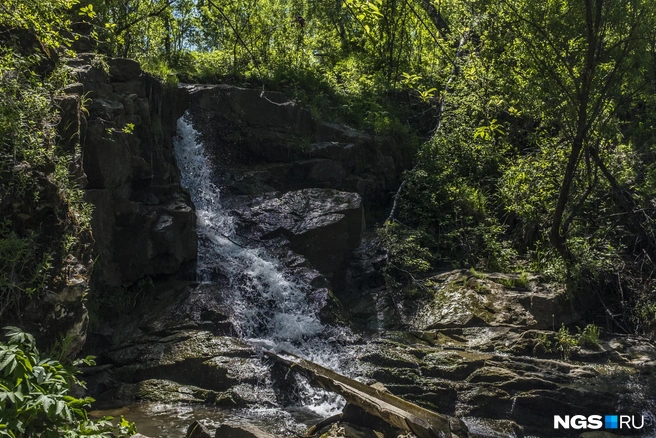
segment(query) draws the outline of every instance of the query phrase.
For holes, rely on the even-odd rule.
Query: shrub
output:
[[[92,207],[83,201],[83,193],[71,173],[76,156],[81,155],[77,144],[72,150],[62,147],[57,128],[60,121],[55,98],[59,89],[73,80],[62,66],[58,67],[44,78],[34,72],[38,56],[23,56],[9,48],[0,48],[0,160],[0,292],[0,318],[19,312],[32,299],[37,299],[48,290],[57,290],[66,275],[66,260],[71,256],[83,261],[88,255],[89,225]],[[55,218],[47,216],[51,210]]]
[[[11,437],[39,437],[43,438],[56,437],[95,437],[106,438],[113,437],[116,431],[121,435],[132,435],[136,430],[133,424],[123,419],[117,429],[112,425],[110,416],[96,421],[89,420],[86,408],[94,401],[91,397],[79,398],[71,396],[69,392],[73,383],[83,385],[75,376],[76,372],[74,366],[67,366],[58,361],[42,357],[36,347],[34,337],[14,327],[5,327],[7,341],[0,343],[0,436]],[[92,365],[92,357],[80,361]]]

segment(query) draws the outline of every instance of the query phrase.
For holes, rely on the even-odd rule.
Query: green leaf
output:
[[[64,401],[60,400],[56,403],[55,415],[59,415],[64,409],[66,407],[66,403]]]
[[[46,395],[41,395],[37,400],[37,402],[42,404],[44,412],[47,414],[51,413],[50,412],[50,408],[54,405],[54,402],[50,396]]]

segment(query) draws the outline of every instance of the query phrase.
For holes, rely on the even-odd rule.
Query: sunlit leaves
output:
[[[69,28],[71,21],[68,13],[79,0],[40,0],[36,1],[24,0],[3,0],[0,10],[0,28],[11,29],[28,29],[36,34],[40,41],[47,46],[55,48],[59,47],[64,40],[61,31]]]
[[[91,19],[94,19],[97,15],[97,14],[93,9],[93,4],[89,4],[86,6],[79,9],[78,15],[83,16],[85,16]]]
[[[84,436],[102,438],[110,438],[115,429],[108,418],[93,422],[88,420],[86,409],[94,400],[90,398],[76,398],[68,394],[72,383],[77,382],[74,370],[57,361],[41,358],[32,336],[14,327],[6,327],[5,342],[0,342],[0,435],[14,438],[25,437],[61,437],[76,438]],[[124,435],[132,435],[135,431],[134,424],[122,418],[118,431]]]

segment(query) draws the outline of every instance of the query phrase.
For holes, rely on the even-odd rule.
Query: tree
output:
[[[537,79],[541,85],[545,103],[559,109],[560,113],[549,116],[558,129],[561,146],[566,148],[567,159],[552,216],[549,238],[552,245],[566,259],[572,258],[566,243],[569,229],[581,206],[590,195],[598,179],[592,177],[596,167],[611,186],[614,201],[631,219],[635,231],[642,235],[644,244],[650,244],[643,228],[633,215],[635,204],[630,194],[612,175],[602,157],[601,148],[615,143],[612,132],[613,125],[617,123],[617,111],[626,95],[637,91],[627,87],[632,70],[645,52],[645,34],[649,5],[640,1],[621,2],[610,0],[561,1],[549,2],[505,1],[503,5],[510,17],[513,34],[521,43],[525,56],[521,58],[522,68],[533,80]],[[581,166],[588,185],[582,179]]]

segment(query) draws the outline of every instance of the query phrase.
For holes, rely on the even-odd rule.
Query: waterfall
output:
[[[343,329],[325,326],[319,319],[317,306],[308,300],[309,286],[286,276],[280,262],[273,257],[263,248],[250,248],[238,243],[241,238],[236,234],[234,219],[223,208],[221,202],[221,189],[216,184],[215,172],[199,135],[186,114],[178,122],[178,136],[174,140],[174,151],[181,174],[181,184],[189,193],[196,208],[199,243],[197,266],[197,274],[200,281],[211,283],[213,274],[218,270],[228,277],[230,293],[225,299],[234,313],[232,321],[240,336],[255,345],[260,345],[270,349],[289,351],[332,369],[340,369],[333,340],[347,332]],[[308,406],[323,415],[333,413],[344,404],[340,397],[306,387],[298,388]]]

